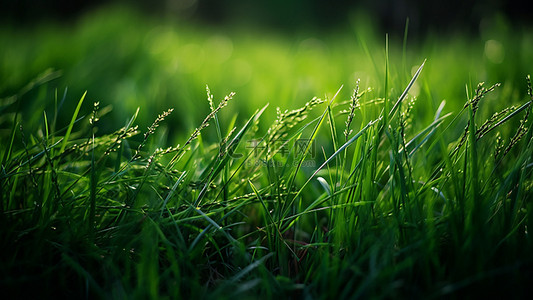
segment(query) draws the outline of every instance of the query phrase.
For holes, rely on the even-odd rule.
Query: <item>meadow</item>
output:
[[[493,296],[519,298],[530,294],[533,277],[533,240],[527,229],[533,225],[531,100],[533,96],[530,74],[533,68],[533,38],[527,28],[515,28],[502,17],[484,20],[478,36],[456,33],[430,33],[423,37],[410,37],[408,21],[403,36],[376,31],[367,15],[356,15],[348,28],[285,32],[238,24],[221,27],[151,18],[121,7],[93,12],[67,24],[58,22],[26,27],[3,25],[0,29],[0,216],[0,285],[8,298],[27,297],[190,299],[261,298],[455,298]]]

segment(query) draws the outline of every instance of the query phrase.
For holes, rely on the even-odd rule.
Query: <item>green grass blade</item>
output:
[[[205,194],[212,179],[216,177],[223,169],[228,163],[230,159],[233,159],[233,154],[236,149],[243,139],[242,139],[246,132],[250,129],[252,124],[258,120],[268,106],[268,104],[261,109],[256,111],[245,124],[241,129],[228,144],[228,149],[230,149],[226,154],[223,159],[218,162],[211,170],[206,176],[205,183],[203,188],[193,204],[195,206],[199,206]],[[217,161],[216,157],[213,161]],[[228,180],[232,178],[230,177]]]
[[[59,152],[62,153],[65,149],[73,127],[84,100],[87,93],[87,90],[82,96],[79,101],[73,115],[70,123],[67,128],[67,131],[60,149]]]
[[[414,84],[416,80],[419,76],[425,64],[426,60],[424,60],[422,64],[420,66],[403,92],[396,102],[391,110],[390,109],[389,117],[392,118],[399,107],[400,103],[405,99],[408,93]]]
[[[483,133],[483,136],[490,132],[496,128],[503,124],[513,117],[515,116],[522,111],[530,106],[532,102],[532,100],[529,101],[521,106],[517,109],[510,113],[501,120],[492,126],[488,130]],[[480,138],[479,136],[478,139]]]
[[[290,188],[292,188],[297,175],[304,160],[311,148],[313,141],[315,140],[319,130],[323,123],[332,103],[340,92],[343,86],[341,86],[328,104],[328,107],[324,111],[321,116],[318,122],[315,126],[312,132],[310,137],[307,142],[305,149],[301,155],[296,166],[295,166],[287,186]],[[288,201],[282,204],[282,208],[281,210],[283,215],[285,215],[296,200],[299,194],[298,193]]]
[[[322,169],[332,160],[360,137],[373,125],[380,120],[378,119],[370,122],[365,126],[355,135],[349,140],[345,143],[333,154],[321,165],[315,171],[302,186],[298,191],[294,197],[295,198],[296,198],[301,194],[303,190],[307,185],[319,172]]]
[[[162,205],[160,216],[161,217],[164,211],[169,200],[171,199],[175,192],[177,188],[182,181],[185,177],[187,173],[188,172],[184,171],[177,180],[172,187],[164,201]]]
[[[89,218],[88,222],[91,239],[94,239],[95,223],[96,206],[97,190],[97,186],[98,182],[94,151],[95,146],[94,141],[94,132],[93,134],[92,140],[91,159],[90,185],[90,201]]]

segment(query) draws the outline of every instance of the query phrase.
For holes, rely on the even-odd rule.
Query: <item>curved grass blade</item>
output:
[[[425,59],[424,61],[420,66],[405,89],[394,105],[389,114],[389,118],[392,118],[396,111],[399,107],[400,103],[405,99],[410,89],[411,89],[422,70],[426,61]]]
[[[170,191],[164,201],[161,209],[160,216],[161,217],[168,202],[174,194],[176,189],[182,181],[185,176],[187,173],[185,170],[180,176],[172,187]]]
[[[370,122],[361,129],[360,131],[344,144],[333,154],[314,172],[302,186],[298,192],[296,194],[293,199],[295,199],[301,194],[303,190],[307,185],[319,172],[322,168],[323,168],[332,160],[349,146],[353,143],[360,137],[362,136],[364,132],[370,128],[373,125],[381,119],[377,119]]]
[[[225,155],[218,165],[214,166],[210,174],[205,178],[208,178],[205,183],[204,187],[199,194],[193,205],[198,206],[205,195],[208,187],[211,180],[217,176],[228,162],[230,158],[233,158],[233,152],[238,146],[242,140],[242,138],[246,132],[250,129],[251,125],[252,124],[259,119],[259,118],[269,105],[267,104],[261,109],[257,111],[252,116],[235,136],[228,144],[229,153]],[[231,177],[227,180],[231,179]],[[216,161],[217,159],[213,160]]]
[[[84,100],[87,93],[87,91],[85,91],[78,103],[67,130],[66,134],[59,152],[62,153],[65,149],[72,130],[74,124],[76,120],[78,114],[81,108],[81,106]]]
[[[517,109],[510,113],[501,120],[494,125],[489,129],[483,133],[483,135],[477,137],[478,140],[485,135],[499,126],[506,122],[513,117],[522,111],[530,106],[532,102],[532,100],[529,101],[521,106]]]

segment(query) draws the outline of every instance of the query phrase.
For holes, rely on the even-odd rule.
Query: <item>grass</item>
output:
[[[62,33],[40,32],[35,37],[47,41],[95,41],[91,55],[86,44],[65,52],[87,55],[75,68],[70,60],[44,46],[45,65],[61,57],[67,67],[61,80],[56,72],[46,72],[23,87],[24,71],[5,64],[5,74],[16,73],[14,83],[4,83],[2,99],[0,201],[1,284],[6,295],[13,297],[160,298],[302,297],[323,298],[423,298],[501,296],[517,298],[530,294],[533,242],[527,231],[533,221],[532,192],[531,83],[529,78],[514,82],[515,71],[505,70],[524,63],[518,58],[503,67],[482,61],[484,76],[508,76],[512,79],[476,84],[461,75],[459,67],[443,76],[450,61],[435,50],[428,59],[409,64],[411,52],[398,55],[395,41],[387,42],[383,56],[363,53],[384,48],[371,40],[359,43],[362,54],[346,57],[350,64],[328,62],[350,44],[335,36],[325,52],[313,46],[304,54],[284,54],[287,41],[269,37],[256,45],[241,32],[233,42],[234,60],[246,59],[254,75],[246,85],[226,78],[226,67],[240,64],[214,64],[215,55],[206,55],[202,64],[193,45],[155,50],[157,46],[178,43],[181,38],[203,40],[208,34],[163,27],[142,38],[160,40],[156,43],[141,44],[137,35],[96,21],[99,15],[79,26],[80,40]],[[123,54],[109,54],[124,59],[100,70],[92,63],[103,60],[103,43],[112,39],[113,31],[125,32]],[[157,63],[156,54],[169,58],[172,49],[178,49],[186,71],[165,71],[166,61]],[[283,69],[302,64],[297,74],[317,74],[314,88],[289,80],[294,73]],[[90,87],[106,69],[115,72],[104,76],[118,86],[103,84],[92,97]],[[62,80],[71,80],[89,92],[54,88]],[[356,82],[352,75],[355,58],[366,57],[358,75],[368,74]],[[292,97],[310,99],[295,109],[284,109]],[[153,113],[184,86],[190,86],[175,94],[182,101]],[[134,104],[163,95],[162,100],[139,110]],[[10,41],[15,50],[26,44],[8,33],[1,37]],[[121,72],[132,75],[129,83],[110,80]],[[468,46],[452,45],[466,51],[452,59],[469,61]],[[156,71],[163,73],[143,81],[142,87],[130,84]],[[117,12],[112,22],[135,24]],[[315,87],[332,95],[311,97]],[[173,88],[171,72],[184,82]],[[205,79],[216,83],[204,95]],[[397,67],[397,57],[405,57],[405,67]],[[146,115],[159,115],[146,125]],[[107,101],[117,101],[111,113]],[[346,80],[357,84],[339,88]],[[218,48],[228,40],[219,37]],[[429,39],[420,48],[433,46]],[[272,97],[272,106],[261,101]],[[226,90],[235,87],[236,95]],[[444,102],[442,94],[451,96]]]

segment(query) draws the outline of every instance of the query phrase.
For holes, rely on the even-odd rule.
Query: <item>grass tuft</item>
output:
[[[458,298],[490,296],[527,297],[533,269],[531,229],[533,225],[533,153],[531,111],[533,94],[529,75],[527,79],[527,100],[512,99],[518,105],[495,109],[491,101],[506,90],[506,83],[485,87],[483,83],[467,93],[466,105],[441,101],[435,103],[425,73],[430,64],[425,59],[404,82],[397,80],[387,37],[382,88],[361,90],[358,79],[352,93],[346,97],[339,88],[333,97],[313,98],[294,110],[278,108],[274,114],[265,104],[243,119],[225,108],[236,93],[230,93],[217,103],[206,85],[209,111],[188,137],[166,136],[177,112],[170,108],[159,115],[141,136],[140,108],[117,130],[104,130],[110,121],[99,101],[92,105],[92,113],[83,115],[86,91],[61,129],[57,91],[53,95],[55,118],[42,109],[30,116],[20,103],[23,94],[42,107],[50,100],[33,91],[46,88],[53,72],[23,87],[10,101],[3,102],[2,130],[0,186],[1,272],[0,284],[10,297],[133,298],[253,298],[260,294],[270,298]],[[36,127],[25,123],[37,118]],[[420,90],[424,86],[430,91],[426,94]]]

